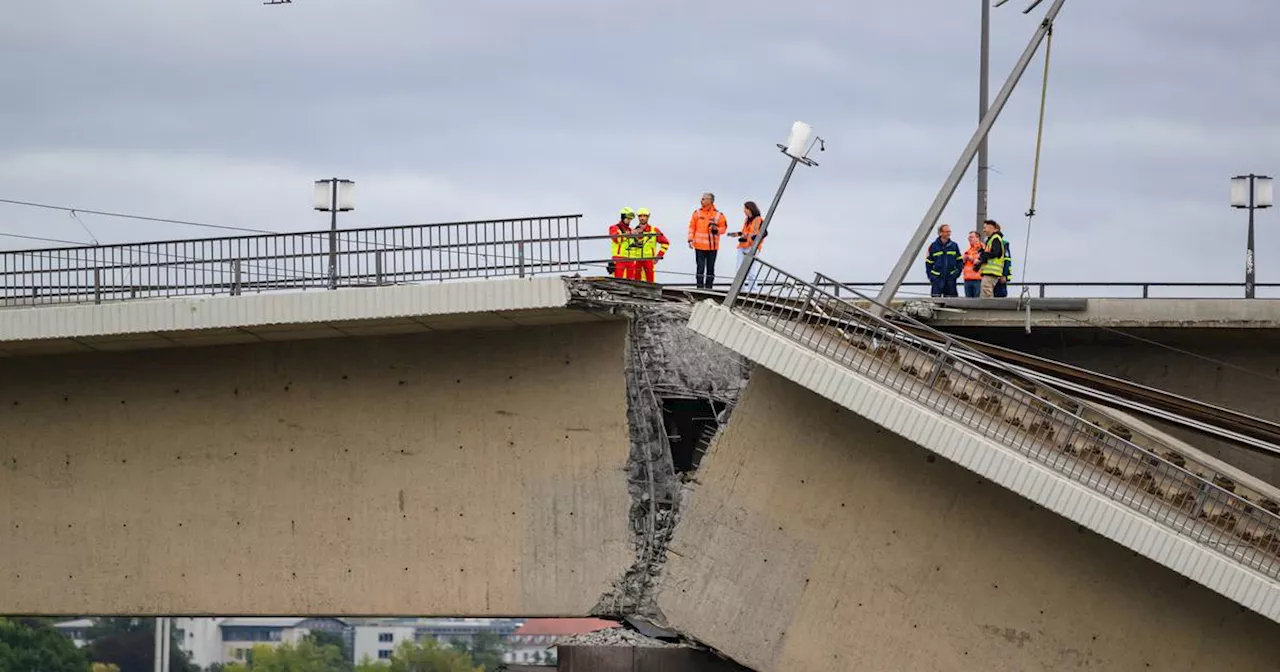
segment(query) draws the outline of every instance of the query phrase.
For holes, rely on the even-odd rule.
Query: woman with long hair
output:
[[[753,201],[745,201],[743,208],[745,217],[742,230],[736,233],[738,240],[739,265],[746,263],[752,245],[760,234],[763,219],[758,205]],[[756,253],[762,249],[762,242]],[[746,281],[754,281],[753,276]]]

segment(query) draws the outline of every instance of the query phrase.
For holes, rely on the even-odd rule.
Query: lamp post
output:
[[[877,296],[869,311],[878,316],[882,316],[886,307],[891,302],[920,251],[925,244],[930,233],[974,159],[982,142],[988,135],[1039,47],[1048,35],[1066,0],[1054,0],[1038,28],[984,117],[933,201]],[[1024,13],[1039,5],[1042,0],[1034,0],[1032,5]]]
[[[777,144],[778,149],[790,158],[790,162],[772,202],[764,218],[759,231],[738,268],[725,300],[724,306],[732,306],[746,279],[750,268],[753,264],[759,247],[766,234],[768,228],[797,164],[817,167],[818,163],[807,157],[814,144],[818,144],[821,151],[825,151],[825,144],[821,137],[814,137],[811,125],[797,120],[793,125],[786,144]]]
[[[314,210],[331,213],[331,224],[329,238],[328,280],[329,290],[337,287],[337,213],[354,210],[354,181],[334,177],[315,181]]]
[[[980,58],[979,101],[979,124],[986,115],[989,108],[990,36],[990,12],[993,0],[981,0]],[[988,138],[984,137],[979,146],[977,160],[977,214],[975,231],[983,238],[983,224],[988,217],[988,187],[989,167]],[[1043,1],[1036,0],[1022,12],[1026,15]],[[994,6],[999,8],[1010,0],[994,0]]]
[[[1245,262],[1245,299],[1255,299],[1255,255],[1254,210],[1272,207],[1274,198],[1273,179],[1268,176],[1251,174],[1234,177],[1231,182],[1231,204],[1233,208],[1245,209],[1249,211],[1246,255]]]
[[[987,114],[989,103],[990,35],[990,18],[991,0],[981,0],[980,72],[979,93],[979,124]],[[982,236],[982,223],[987,219],[988,205],[988,174],[989,168],[988,139],[984,136],[978,150],[977,183],[977,223],[975,230]]]

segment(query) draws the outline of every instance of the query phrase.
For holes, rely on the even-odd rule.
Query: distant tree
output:
[[[0,618],[0,672],[89,672],[89,659],[66,637],[46,623],[35,622],[36,627],[31,627],[32,619],[10,619]]]
[[[153,672],[155,659],[154,618],[105,618],[100,620],[85,633],[90,642],[86,648],[92,661],[118,666],[119,672]],[[199,672],[199,668],[191,662],[177,641],[176,636],[171,640],[169,666],[170,672]]]
[[[222,668],[223,672],[249,672],[249,668],[245,664],[232,662],[226,665]]]
[[[338,633],[319,630],[310,633],[305,639],[320,647],[331,646],[337,648],[343,660],[347,659],[346,642],[343,636]]]
[[[484,668],[476,664],[468,653],[460,649],[443,646],[433,639],[427,639],[419,643],[408,641],[402,643],[393,653],[389,667],[380,668],[385,672],[484,672]]]
[[[535,651],[532,655],[533,662],[537,665],[541,664],[543,659],[543,655],[541,651]]]
[[[347,672],[347,666],[340,648],[332,645],[319,645],[309,638],[305,638],[295,646],[287,643],[276,647],[257,645],[253,649],[249,668],[250,672]]]
[[[366,654],[356,665],[353,672],[386,672],[388,666],[374,661]]]
[[[94,662],[91,667],[91,672],[120,672],[119,667],[113,664],[109,664]]]
[[[468,654],[477,665],[483,666],[485,672],[497,672],[503,669],[503,656],[505,652],[505,645],[501,637],[495,633],[489,632],[481,632],[473,637],[470,643],[460,642],[455,646]]]

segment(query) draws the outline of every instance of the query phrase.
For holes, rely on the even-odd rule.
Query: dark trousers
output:
[[[993,296],[997,298],[1008,298],[1008,286],[1007,282],[1000,282],[995,287],[993,291]]]
[[[981,280],[964,280],[965,297],[969,298],[979,298],[981,293]]]
[[[931,296],[936,297],[958,297],[955,278],[930,277],[931,287]]]
[[[698,288],[712,288],[715,274],[715,264],[718,250],[703,250],[699,249],[695,250],[696,268],[696,283]]]

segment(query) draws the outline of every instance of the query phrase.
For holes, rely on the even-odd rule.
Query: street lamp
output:
[[[1268,176],[1249,174],[1232,178],[1231,185],[1231,204],[1233,208],[1248,209],[1249,213],[1246,257],[1245,262],[1245,299],[1255,299],[1255,271],[1254,210],[1272,207],[1274,198],[1273,179]]]
[[[990,10],[993,5],[993,0],[981,0],[980,72],[979,91],[979,124],[986,115],[989,108],[990,35]],[[988,217],[988,190],[989,164],[988,139],[984,137],[979,147],[977,161],[977,224],[975,229],[981,238],[984,234],[982,224]],[[1044,0],[1034,0],[1022,11],[1025,15],[1035,9]],[[1000,7],[1010,0],[994,0],[994,7]]]
[[[881,289],[869,311],[880,317],[897,292],[920,251],[924,246],[931,231],[975,158],[981,143],[988,135],[1039,47],[1049,34],[1066,0],[1054,0],[1005,83],[997,95],[947,178]],[[1040,4],[1040,0],[1036,0],[1028,10]]]
[[[759,231],[738,268],[725,300],[725,306],[731,306],[739,293],[753,264],[759,247],[766,234],[768,227],[797,164],[803,164],[815,167],[819,164],[806,156],[816,143],[821,151],[825,151],[825,143],[822,138],[814,136],[812,127],[805,122],[795,121],[793,125],[786,143],[776,145],[780,151],[791,159],[783,179],[764,218]]]
[[[337,278],[337,213],[354,210],[354,182],[350,180],[335,178],[316,180],[314,194],[314,210],[331,213],[331,225],[329,239],[329,262],[328,266],[329,284],[330,289],[336,288]]]

